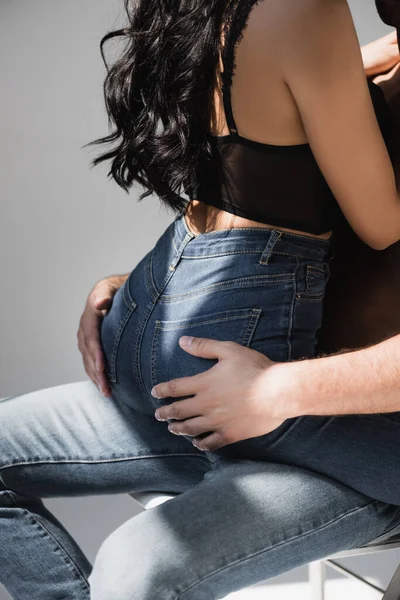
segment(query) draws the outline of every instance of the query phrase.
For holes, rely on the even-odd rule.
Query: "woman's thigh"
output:
[[[298,467],[261,461],[220,459],[200,484],[182,494],[129,520],[113,532],[103,543],[98,552],[90,578],[91,598],[95,600],[139,598],[143,600],[214,600],[340,550],[358,547],[400,529],[400,508],[373,500],[336,481]]]
[[[0,400],[0,480],[5,487],[23,495],[42,497],[117,493],[147,490],[181,492],[198,483],[211,466],[210,460],[187,440],[173,435],[152,416],[142,415],[114,398],[105,398],[90,380],[55,386]]]

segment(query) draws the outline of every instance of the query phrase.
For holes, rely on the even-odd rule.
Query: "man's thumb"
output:
[[[179,339],[179,344],[183,349],[191,354],[205,358],[216,359],[224,358],[228,351],[224,343],[224,342],[212,339],[189,336],[181,336]]]

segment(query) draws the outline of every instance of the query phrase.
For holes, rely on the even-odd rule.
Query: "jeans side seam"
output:
[[[141,350],[143,337],[147,324],[154,309],[163,291],[173,276],[182,256],[183,250],[193,237],[193,234],[187,234],[182,240],[178,250],[169,266],[169,268],[159,291],[154,284],[152,270],[154,252],[151,252],[149,262],[147,266],[147,281],[151,283],[152,287],[152,292],[155,292],[148,306],[137,333],[136,343],[134,349],[133,370],[134,368],[133,378],[137,380],[142,394],[152,402],[153,398],[148,393],[145,386],[141,365]]]
[[[296,288],[296,276],[298,265],[298,261],[296,267],[295,272],[292,277],[292,295],[290,303],[288,324],[287,339],[287,362],[291,361],[292,357],[292,335],[294,316],[295,305],[296,293],[297,293]]]
[[[68,551],[64,547],[53,535],[48,529],[33,513],[23,506],[19,505],[16,501],[15,496],[13,491],[5,488],[5,491],[11,498],[16,508],[21,509],[32,519],[33,523],[36,523],[53,541],[56,545],[62,552],[66,559],[66,564],[69,564],[72,569],[75,573],[79,575],[79,580],[86,586],[87,590],[90,590],[90,586],[88,581],[86,577],[73,560]]]
[[[104,459],[54,459],[56,460],[48,459],[29,461],[24,461],[2,465],[0,468],[0,476],[2,470],[18,466],[26,466],[46,464],[46,465],[55,464],[68,464],[72,463],[83,464],[88,464],[109,463],[134,460],[175,457],[185,458],[187,456],[194,456],[203,458],[202,454],[189,452],[174,452],[172,453],[153,454],[132,456]]]
[[[146,271],[146,276],[147,286],[149,293],[152,302],[157,301],[156,300],[160,293],[154,281],[153,274],[153,264],[154,248],[150,256]]]
[[[153,388],[156,384],[156,349],[158,344],[159,332],[160,328],[157,323],[154,328],[150,353],[150,373],[151,385]]]
[[[264,553],[266,553],[279,547],[310,535],[316,532],[321,531],[332,524],[356,512],[364,509],[374,504],[380,504],[378,500],[373,500],[365,505],[357,507],[332,519],[328,522],[310,531],[294,536],[293,537],[278,543],[268,548],[265,548],[243,558],[236,560],[228,565],[225,565],[201,578],[197,580],[183,590],[179,591],[177,596],[172,596],[167,600],[185,600],[181,597],[193,587],[215,575],[238,564],[242,564],[251,559]]]
[[[123,332],[133,312],[137,307],[136,303],[128,308],[126,307],[117,329],[114,335],[114,342],[112,348],[110,359],[110,383],[117,383],[116,362],[117,354]]]

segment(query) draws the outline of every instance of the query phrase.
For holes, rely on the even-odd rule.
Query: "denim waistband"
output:
[[[327,240],[263,227],[251,227],[222,229],[195,235],[189,228],[184,217],[186,211],[182,210],[176,217],[172,224],[173,230],[173,242],[178,252],[183,244],[182,256],[201,257],[232,253],[264,252],[265,262],[268,262],[269,254],[273,252],[318,260],[327,260],[333,255],[331,238]]]

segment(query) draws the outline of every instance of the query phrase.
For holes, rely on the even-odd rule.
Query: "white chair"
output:
[[[325,600],[325,583],[326,567],[328,566],[336,570],[347,577],[354,579],[375,590],[383,594],[382,600],[400,600],[400,565],[396,570],[385,592],[385,590],[370,582],[336,562],[336,559],[345,558],[353,556],[379,552],[396,548],[400,548],[400,532],[383,542],[372,543],[362,547],[336,553],[328,557],[309,563],[308,569],[311,595],[310,600]],[[140,492],[130,494],[134,499],[142,505],[144,509],[148,509],[158,505],[175,497],[177,494],[153,492]]]

